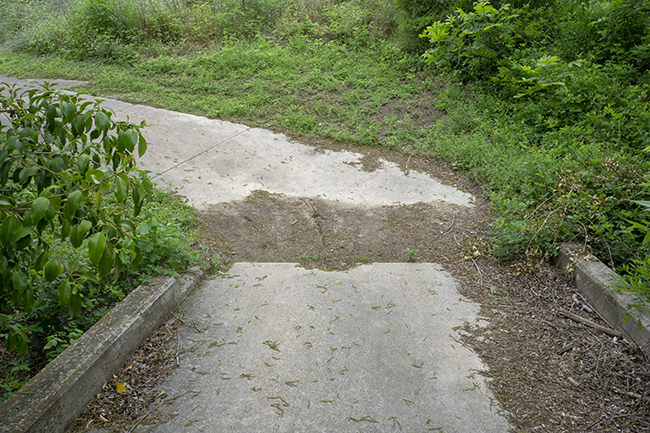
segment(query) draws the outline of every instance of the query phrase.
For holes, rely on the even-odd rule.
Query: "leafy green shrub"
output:
[[[427,45],[422,39],[418,37],[426,28],[439,19],[453,12],[453,9],[456,4],[456,0],[393,0],[398,11],[396,18],[398,24],[397,29],[398,38],[402,47],[408,52],[420,52],[425,50]]]
[[[78,96],[55,92],[46,86],[43,91],[29,90],[21,93],[21,89],[2,86],[9,96],[0,96],[1,112],[10,120],[11,126],[1,125],[0,158],[0,235],[1,253],[0,276],[3,281],[0,305],[0,328],[7,332],[6,344],[9,351],[15,348],[24,355],[27,349],[27,329],[20,318],[22,313],[29,314],[39,307],[41,299],[57,292],[58,303],[74,314],[80,313],[84,297],[91,296],[101,277],[114,270],[116,278],[124,268],[137,265],[143,259],[136,237],[136,226],[128,217],[125,207],[129,194],[133,202],[133,213],[137,215],[152,187],[145,173],[136,168],[133,152],[145,154],[146,143],[137,125],[110,120],[112,113],[102,108],[99,102],[85,101]],[[115,204],[104,199],[104,194],[115,192]],[[77,260],[78,251],[88,260]]]
[[[614,0],[612,1],[586,2],[572,1],[567,3],[566,15],[562,21],[558,23],[559,28],[558,39],[555,44],[562,56],[571,59],[575,59],[590,53],[597,63],[604,64],[608,61],[625,62],[635,66],[639,71],[647,70],[650,66],[650,52],[647,45],[650,40],[650,3],[643,0]]]
[[[184,204],[168,193],[155,191],[150,201],[144,207],[137,219],[136,240],[141,250],[143,258],[136,270],[131,271],[138,275],[146,276],[157,273],[176,275],[179,270],[184,269],[191,265],[202,264],[202,256],[198,249],[192,247],[199,241],[192,229],[199,223],[196,211],[193,207]]]
[[[454,72],[460,74],[461,78],[474,80],[491,76],[498,64],[495,60],[509,55],[512,48],[511,44],[513,40],[511,28],[508,24],[518,14],[511,14],[509,5],[505,4],[497,10],[487,2],[475,3],[472,12],[465,12],[458,7],[455,14],[449,15],[445,21],[436,21],[425,29],[420,36],[430,41],[432,48],[425,52],[424,57],[428,64],[434,64],[441,69]]]

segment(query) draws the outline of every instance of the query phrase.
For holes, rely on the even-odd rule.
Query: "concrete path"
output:
[[[152,430],[156,432],[344,432],[443,431],[449,433],[507,432],[509,427],[479,373],[485,368],[478,357],[460,342],[459,329],[464,322],[477,322],[478,307],[459,295],[454,280],[435,263],[373,263],[342,272],[306,270],[292,263],[236,263],[227,274],[207,280],[185,303],[181,345],[194,348],[161,387],[169,395],[180,396],[165,410],[178,416]],[[407,174],[386,160],[374,171],[363,170],[362,154],[324,151],[289,141],[282,135],[226,122],[109,100],[104,104],[112,108],[118,118],[138,122],[144,119],[151,125],[145,132],[150,148],[140,163],[160,186],[173,188],[201,211],[212,205],[246,198],[252,191],[261,190],[293,197],[317,198],[361,206],[389,206],[440,201],[471,208],[473,197],[414,170]]]
[[[195,349],[171,375],[162,388],[167,394],[181,396],[167,411],[179,415],[157,428],[155,432],[390,432],[394,431],[505,432],[508,428],[478,373],[483,367],[479,359],[459,341],[457,329],[466,321],[475,322],[478,307],[459,296],[452,278],[435,264],[380,264],[364,265],[345,272],[306,270],[289,263],[236,263],[226,276],[209,280],[183,305],[186,323],[181,334],[181,344]]]

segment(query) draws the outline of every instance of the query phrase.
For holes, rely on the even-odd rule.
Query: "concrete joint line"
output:
[[[557,261],[558,266],[571,277],[578,290],[587,301],[610,326],[623,333],[624,337],[629,341],[637,344],[646,355],[650,357],[650,315],[647,310],[640,310],[628,307],[636,302],[632,296],[616,289],[616,283],[619,278],[617,274],[594,256],[585,252],[582,245],[575,243],[566,243],[561,246]],[[624,320],[632,315],[632,320],[624,321]],[[639,320],[641,324],[641,329],[639,329]]]
[[[41,371],[16,393],[0,406],[0,431],[10,433],[64,433],[92,399],[99,393],[102,387],[124,363],[165,320],[204,277],[201,268],[195,267],[185,272],[180,278],[161,278],[147,285],[139,286],[105,316]]]
[[[167,169],[161,172],[150,177],[152,180],[156,178],[160,177],[166,173],[176,169],[190,161],[195,159],[200,156],[229,141],[237,137],[245,132],[250,131],[251,127],[247,127],[247,128],[223,140],[204,150],[191,157],[186,159]]]

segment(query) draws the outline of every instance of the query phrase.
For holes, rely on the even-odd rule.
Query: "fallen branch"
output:
[[[559,308],[559,312],[570,319],[595,329],[601,332],[605,333],[614,337],[622,338],[624,336],[620,332],[601,326],[582,317],[573,313],[567,311]]]
[[[642,399],[650,401],[650,397],[646,396],[645,397],[637,393],[636,393],[625,391],[620,390],[616,388],[613,388],[614,391],[620,394],[622,394],[635,399]]]

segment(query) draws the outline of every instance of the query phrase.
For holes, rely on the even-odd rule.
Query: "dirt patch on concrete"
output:
[[[465,326],[464,344],[476,351],[487,366],[486,376],[492,379],[488,384],[517,432],[638,432],[650,430],[650,364],[639,349],[631,344],[569,320],[557,312],[562,308],[605,326],[595,312],[589,310],[565,276],[554,267],[532,256],[507,263],[497,262],[490,257],[490,243],[487,239],[493,222],[490,205],[482,196],[479,186],[444,164],[374,148],[368,149],[311,142],[315,149],[350,150],[364,154],[359,168],[370,171],[379,167],[379,157],[397,163],[404,171],[418,170],[475,195],[475,206],[471,208],[440,203],[418,203],[410,205],[369,207],[346,205],[317,198],[294,198],[257,190],[244,200],[213,206],[202,213],[200,230],[203,246],[226,261],[297,262],[304,266],[330,270],[348,269],[366,262],[399,262],[414,261],[439,263],[458,280],[458,290],[465,296],[482,305],[481,315],[489,319],[485,327]],[[133,412],[129,393],[116,393],[115,386],[108,386],[76,425],[76,432],[95,424],[118,431],[125,426],[164,422],[163,402],[152,400]],[[133,360],[116,377],[128,384],[129,388],[146,390],[148,395],[158,396],[147,377],[163,376],[168,366],[162,364],[142,376],[121,377]],[[161,334],[152,337],[148,346],[159,351],[155,358],[175,359],[186,350],[175,342],[156,344]]]
[[[475,199],[473,208],[440,202],[405,205],[369,207],[344,204],[318,198],[295,198],[259,190],[255,191],[244,200],[213,205],[202,212],[200,231],[202,239],[226,261],[283,262],[297,262],[304,266],[330,270],[348,269],[362,263],[419,261],[444,263],[466,247],[457,240],[488,232],[491,223],[490,206],[476,183],[444,164],[435,164],[428,160],[374,147],[354,147],[324,143],[312,143],[316,152],[326,150],[351,151],[365,155],[356,165],[361,169],[371,172],[382,167],[382,160],[397,164],[405,173],[412,170],[428,174],[439,181],[474,195]]]
[[[348,269],[361,263],[418,261],[437,262],[449,260],[448,255],[460,246],[454,241],[454,235],[460,232],[468,234],[477,226],[476,210],[442,203],[420,203],[411,205],[368,207],[345,205],[320,199],[304,198],[292,198],[263,191],[256,191],[244,200],[212,206],[202,214],[201,237],[211,243],[229,261],[276,262],[296,262],[308,267],[317,267],[323,269]]]

